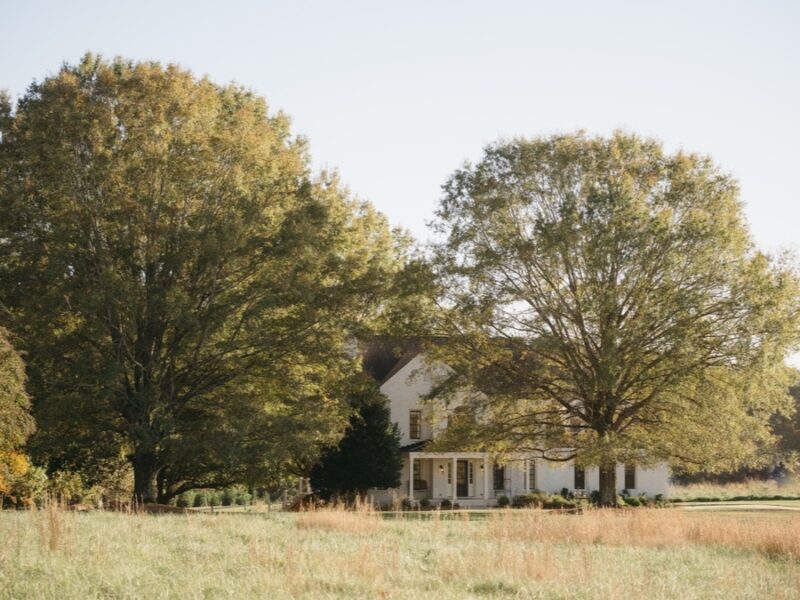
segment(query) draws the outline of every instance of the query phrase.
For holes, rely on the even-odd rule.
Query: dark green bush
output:
[[[194,492],[183,492],[177,497],[176,506],[183,508],[187,507],[192,506],[194,499]]]
[[[443,510],[448,510],[452,508],[452,504],[450,500],[446,498],[440,502],[439,508]]]
[[[624,503],[628,506],[634,507],[638,507],[642,505],[640,498],[635,496],[623,496]]]
[[[549,497],[545,492],[535,491],[530,493],[514,496],[511,502],[511,506],[514,508],[541,508],[548,499]]]
[[[236,496],[236,504],[240,506],[247,506],[251,504],[252,498],[251,494],[249,492],[243,491]]]
[[[507,495],[502,495],[498,498],[497,502],[497,506],[501,508],[505,508],[509,506],[510,504],[510,500]]]
[[[198,508],[206,506],[208,503],[207,493],[203,492],[199,492],[195,494],[193,501],[193,507]]]
[[[545,503],[543,504],[543,508],[550,509],[568,509],[577,508],[578,503],[573,500],[565,498],[560,495],[556,494],[549,497]]]
[[[223,490],[221,498],[221,504],[224,506],[230,506],[234,504],[235,498],[235,492],[229,488]]]
[[[429,499],[427,498],[423,498],[419,503],[421,508],[424,509],[428,509],[431,507],[431,503]]]
[[[521,494],[512,497],[511,502],[511,508],[525,508],[530,507],[531,503],[529,499],[528,494]]]

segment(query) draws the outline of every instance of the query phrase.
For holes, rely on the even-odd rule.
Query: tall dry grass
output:
[[[504,539],[546,543],[593,544],[656,547],[695,545],[714,545],[762,553],[766,555],[800,560],[800,517],[762,519],[710,513],[691,513],[674,509],[670,510],[656,509],[610,510],[597,509],[577,515],[550,513],[542,511],[506,511],[501,515],[490,520],[486,535],[488,539]]]
[[[380,513],[376,511],[372,504],[358,499],[355,504],[348,505],[341,503],[326,507],[321,509],[311,506],[300,513],[296,521],[296,526],[300,529],[322,529],[353,533],[373,532],[380,528],[384,522]]]

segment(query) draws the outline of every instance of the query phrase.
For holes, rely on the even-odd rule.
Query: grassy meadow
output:
[[[646,509],[559,514],[538,510],[498,510],[477,520],[469,512],[433,514],[427,519],[401,517],[392,519],[367,511],[355,513],[334,510],[303,513],[257,513],[142,515],[106,512],[75,513],[52,510],[0,513],[0,598],[478,598],[800,598],[800,513],[717,514],[693,513],[677,509]]]

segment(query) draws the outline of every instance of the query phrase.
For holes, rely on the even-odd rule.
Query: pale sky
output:
[[[797,180],[800,169],[800,1],[543,2],[440,2],[316,1],[272,2],[138,1],[134,3],[103,1],[0,2],[0,85],[18,97],[33,80],[55,72],[63,61],[77,62],[86,51],[135,59],[174,62],[219,82],[236,81],[265,96],[273,109],[281,109],[292,117],[295,132],[307,135],[316,167],[336,168],[355,195],[372,201],[396,225],[406,228],[423,242],[444,181],[463,161],[479,159],[483,145],[503,137],[540,135],[582,129],[603,135],[620,128],[661,139],[670,150],[680,148],[707,154],[739,180],[755,240],[767,251],[790,249],[800,254],[800,196]]]

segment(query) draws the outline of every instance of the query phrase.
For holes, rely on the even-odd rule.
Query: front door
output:
[[[457,460],[456,479],[456,493],[458,497],[466,497],[469,495],[468,490],[468,461],[464,460]]]

